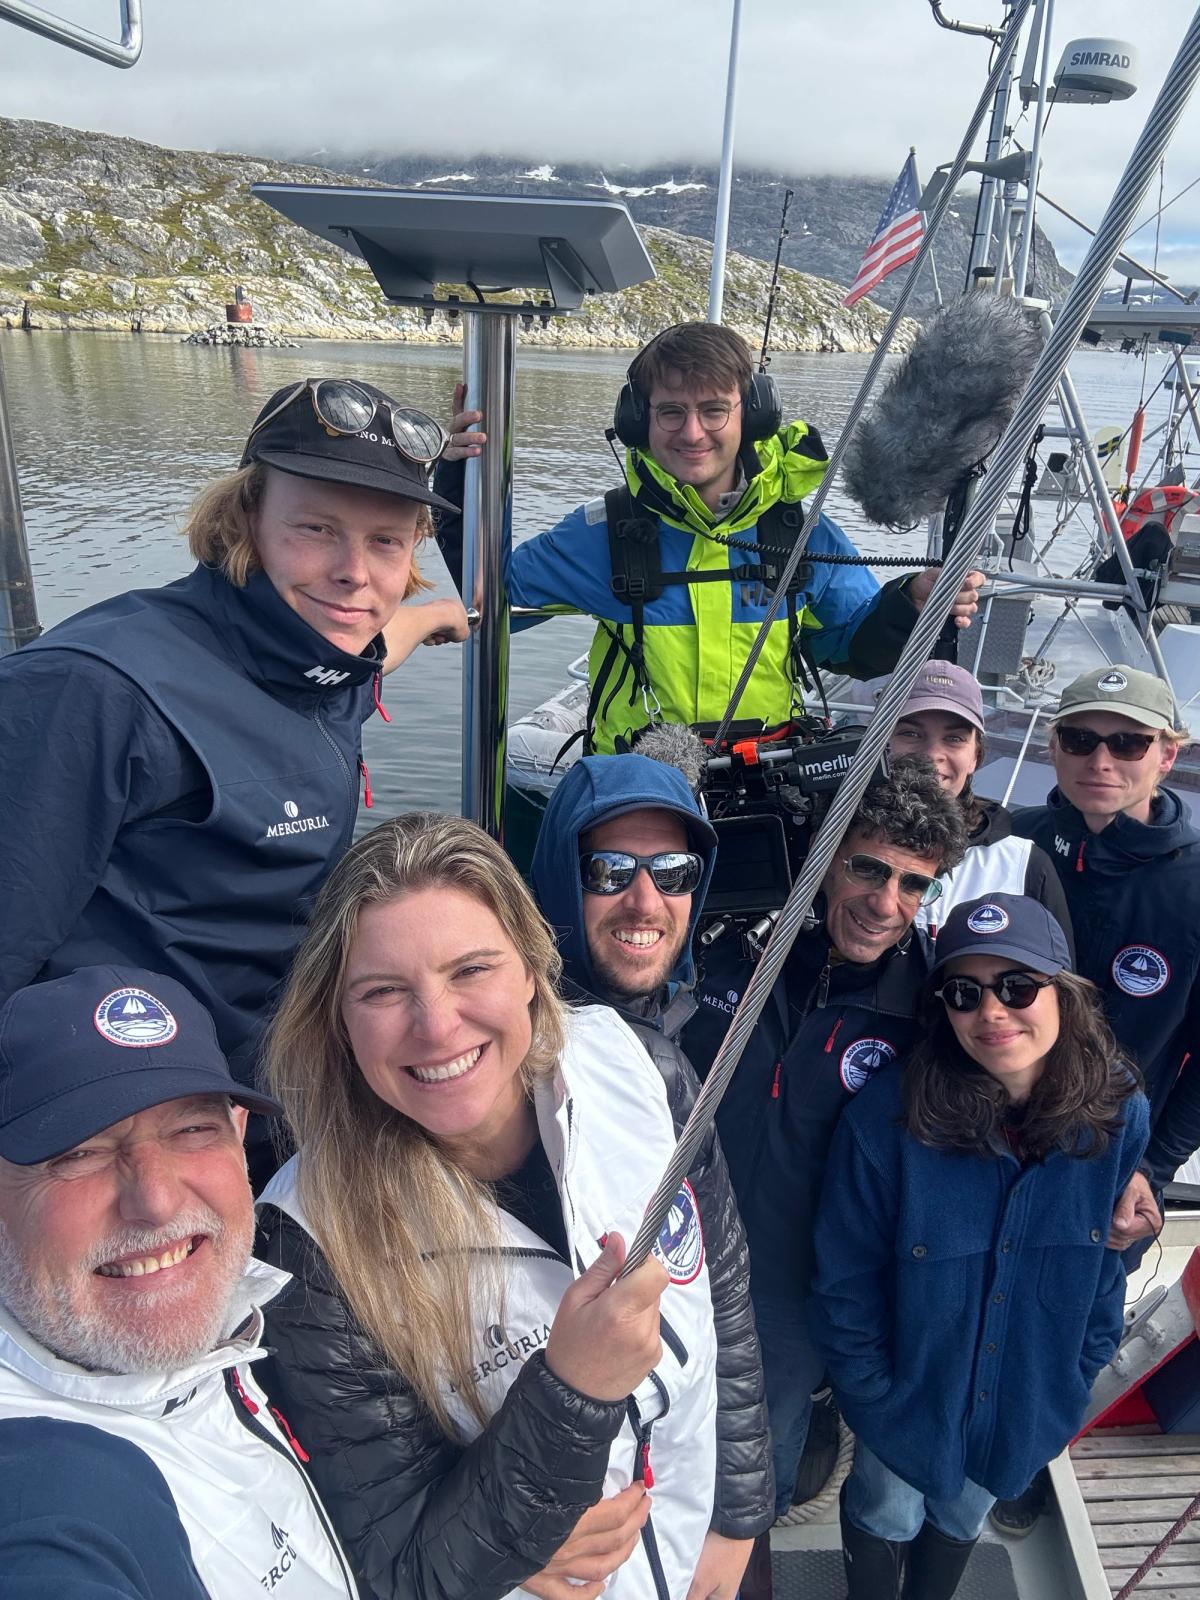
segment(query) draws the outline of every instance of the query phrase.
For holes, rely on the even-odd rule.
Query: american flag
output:
[[[895,269],[913,259],[919,251],[924,231],[924,219],[919,207],[919,188],[914,154],[910,153],[892,190],[850,290],[842,303],[849,308],[874,289]]]

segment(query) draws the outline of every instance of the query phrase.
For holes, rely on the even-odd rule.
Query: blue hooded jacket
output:
[[[540,908],[559,936],[567,989],[575,995],[609,1004],[629,1023],[662,1076],[676,1132],[683,1127],[699,1089],[695,1074],[673,1038],[692,1008],[690,989],[695,979],[691,942],[715,863],[716,837],[679,769],[633,753],[583,757],[565,775],[547,806],[531,867],[531,880]],[[613,995],[593,968],[583,923],[583,899],[578,860],[581,836],[604,820],[647,809],[671,811],[685,822],[693,848],[704,857],[704,874],[693,896],[687,938],[666,986],[639,1002]],[[718,1496],[711,1527],[728,1538],[756,1537],[771,1525],[775,1496],[760,1357],[749,1294],[748,1249],[715,1128],[710,1125],[688,1175],[704,1223],[718,1352],[717,1400]]]
[[[626,813],[650,809],[671,811],[687,825],[692,848],[704,857],[704,876],[693,896],[688,936],[669,981],[672,996],[680,986],[690,989],[696,978],[691,944],[715,863],[715,833],[701,812],[682,771],[657,760],[634,753],[583,757],[563,777],[546,809],[531,867],[532,888],[544,915],[557,931],[566,980],[576,988],[611,1004],[611,999],[592,964],[583,924],[583,897],[578,864],[581,836],[597,825]],[[661,1004],[636,1019],[660,1027]]]

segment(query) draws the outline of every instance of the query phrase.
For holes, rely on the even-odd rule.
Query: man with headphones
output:
[[[553,528],[516,546],[507,577],[512,604],[590,614],[597,624],[589,659],[590,690],[585,749],[606,754],[628,748],[648,723],[681,722],[704,734],[722,718],[803,517],[803,500],[817,487],[828,463],[818,432],[803,420],[784,425],[775,380],[755,372],[748,347],[738,334],[718,324],[691,322],[670,327],[649,342],[630,365],[609,435],[626,445],[625,484],[571,512]],[[783,726],[799,708],[810,665],[821,665],[865,679],[890,672],[937,575],[932,570],[905,575],[880,588],[866,565],[837,565],[819,557],[857,557],[855,548],[831,519],[819,518],[793,585],[741,701],[735,733]],[[458,389],[451,447],[436,474],[437,493],[459,504],[463,458],[479,454],[486,435],[463,432],[483,420],[480,412],[462,410],[466,394]],[[446,513],[439,524],[439,538],[452,572],[461,567],[461,520]],[[957,600],[954,619],[964,628],[975,611],[981,575],[971,574]]]

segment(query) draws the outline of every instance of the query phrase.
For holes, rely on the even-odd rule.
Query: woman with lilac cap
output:
[[[969,848],[961,864],[943,877],[943,894],[930,906],[921,908],[915,922],[935,936],[956,904],[993,892],[1028,895],[1047,907],[1064,929],[1070,946],[1074,948],[1070,919],[1060,881],[1050,859],[1039,846],[1013,835],[1010,813],[998,802],[975,795],[972,782],[987,753],[982,695],[975,677],[956,664],[932,659],[921,670],[893,732],[889,748],[891,756],[922,755],[932,760],[942,786],[960,801],[968,831]]]

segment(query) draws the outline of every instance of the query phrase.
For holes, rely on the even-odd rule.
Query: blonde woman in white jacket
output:
[[[664,1082],[633,1032],[607,1007],[565,1013],[556,996],[557,958],[552,939],[517,872],[494,841],[458,817],[403,816],[360,841],[334,872],[317,905],[268,1049],[270,1078],[284,1101],[299,1148],[260,1202],[259,1250],[296,1279],[272,1309],[266,1337],[278,1351],[269,1383],[313,1458],[312,1469],[361,1581],[382,1597],[614,1596],[614,1600],[673,1600],[735,1593],[749,1546],[710,1533],[716,1487],[716,1337],[703,1224],[693,1189],[683,1185],[650,1262],[613,1283],[675,1142]],[[569,1541],[576,1521],[603,1496],[621,1519],[624,1561],[615,1564],[603,1531]]]

